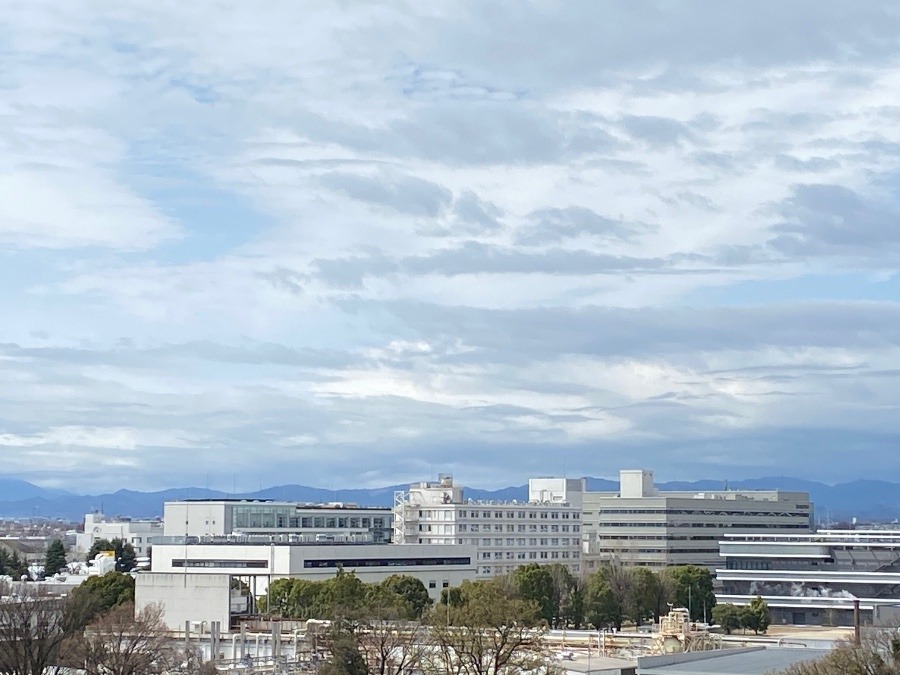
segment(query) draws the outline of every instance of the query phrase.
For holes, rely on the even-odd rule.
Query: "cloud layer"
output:
[[[895,393],[900,382],[900,105],[900,14],[892,3],[743,2],[695,8],[667,3],[518,3],[501,9],[475,2],[437,8],[409,2],[197,7],[141,1],[114,8],[32,1],[6,3],[0,15],[0,276],[0,379],[0,440],[6,473],[79,491],[201,483],[224,487],[294,482],[320,486],[383,485],[451,472],[470,485],[500,486],[540,474],[612,476],[623,467],[653,467],[661,478],[739,477],[789,473],[827,481],[874,475],[900,480],[900,425]]]

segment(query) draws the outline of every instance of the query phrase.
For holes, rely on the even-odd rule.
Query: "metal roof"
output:
[[[640,659],[637,671],[639,675],[763,675],[783,670],[796,663],[818,659],[826,655],[828,651],[815,649],[766,647],[755,649],[724,650],[713,656],[708,652],[698,652],[670,657],[678,662],[665,664],[667,657],[652,657],[645,659]]]

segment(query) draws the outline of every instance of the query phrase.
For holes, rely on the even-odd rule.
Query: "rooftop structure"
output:
[[[854,600],[858,600],[862,622],[871,621],[878,609],[900,605],[900,531],[824,530],[809,534],[726,535],[720,543],[721,563],[715,574],[723,589],[717,600],[741,605],[746,604],[759,594],[769,605],[774,623],[829,625],[853,625]]]
[[[222,536],[238,534],[293,534],[317,537],[324,541],[337,537],[363,537],[374,543],[390,542],[392,509],[385,507],[366,507],[344,503],[315,504],[249,499],[216,499],[212,500],[187,500],[166,502],[164,509],[164,536]]]
[[[640,469],[620,471],[620,490],[616,492],[584,492],[583,497],[583,523],[588,569],[613,556],[625,563],[659,567],[687,564],[715,567],[719,559],[719,540],[727,533],[810,532],[813,510],[807,493],[775,490],[660,491],[654,486],[652,471]]]
[[[580,573],[581,541],[581,500],[583,489],[583,479],[536,478],[529,481],[529,501],[466,500],[463,488],[455,483],[451,475],[441,475],[438,481],[417,483],[410,486],[409,490],[396,493],[393,512],[394,522],[393,542],[400,544],[467,545],[477,548],[478,576],[483,577],[505,574],[519,566],[531,563],[561,563],[575,573]]]

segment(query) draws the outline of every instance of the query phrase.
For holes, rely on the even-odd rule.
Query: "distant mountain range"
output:
[[[369,506],[391,506],[394,491],[407,489],[406,485],[387,486],[382,488],[330,490],[299,485],[285,485],[237,495],[195,487],[177,488],[154,492],[120,490],[114,493],[88,496],[77,495],[60,490],[45,489],[18,479],[0,477],[0,517],[47,517],[81,521],[85,514],[100,510],[109,515],[122,515],[137,518],[150,518],[162,516],[164,501],[191,498],[253,498],[316,503],[327,502],[349,502]],[[900,483],[872,480],[861,480],[833,485],[787,477],[765,477],[727,483],[727,488],[737,490],[777,489],[809,492],[819,519],[834,521],[856,517],[863,521],[878,521],[887,522],[900,518]],[[521,485],[491,491],[466,488],[466,498],[493,500],[527,500],[527,486]],[[701,480],[693,482],[667,482],[656,484],[660,490],[694,491],[699,492],[724,489],[722,481]],[[618,491],[618,482],[595,478],[587,478],[587,489],[599,491]]]

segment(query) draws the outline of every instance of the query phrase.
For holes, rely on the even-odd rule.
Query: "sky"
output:
[[[222,2],[5,0],[0,15],[0,472],[47,486],[90,492],[196,485],[229,491],[292,483],[334,488],[386,486],[450,473],[467,486],[501,487],[539,475],[615,477],[621,468],[652,468],[660,480],[790,475],[833,483],[865,477],[900,481],[900,7],[891,1],[578,2]]]

